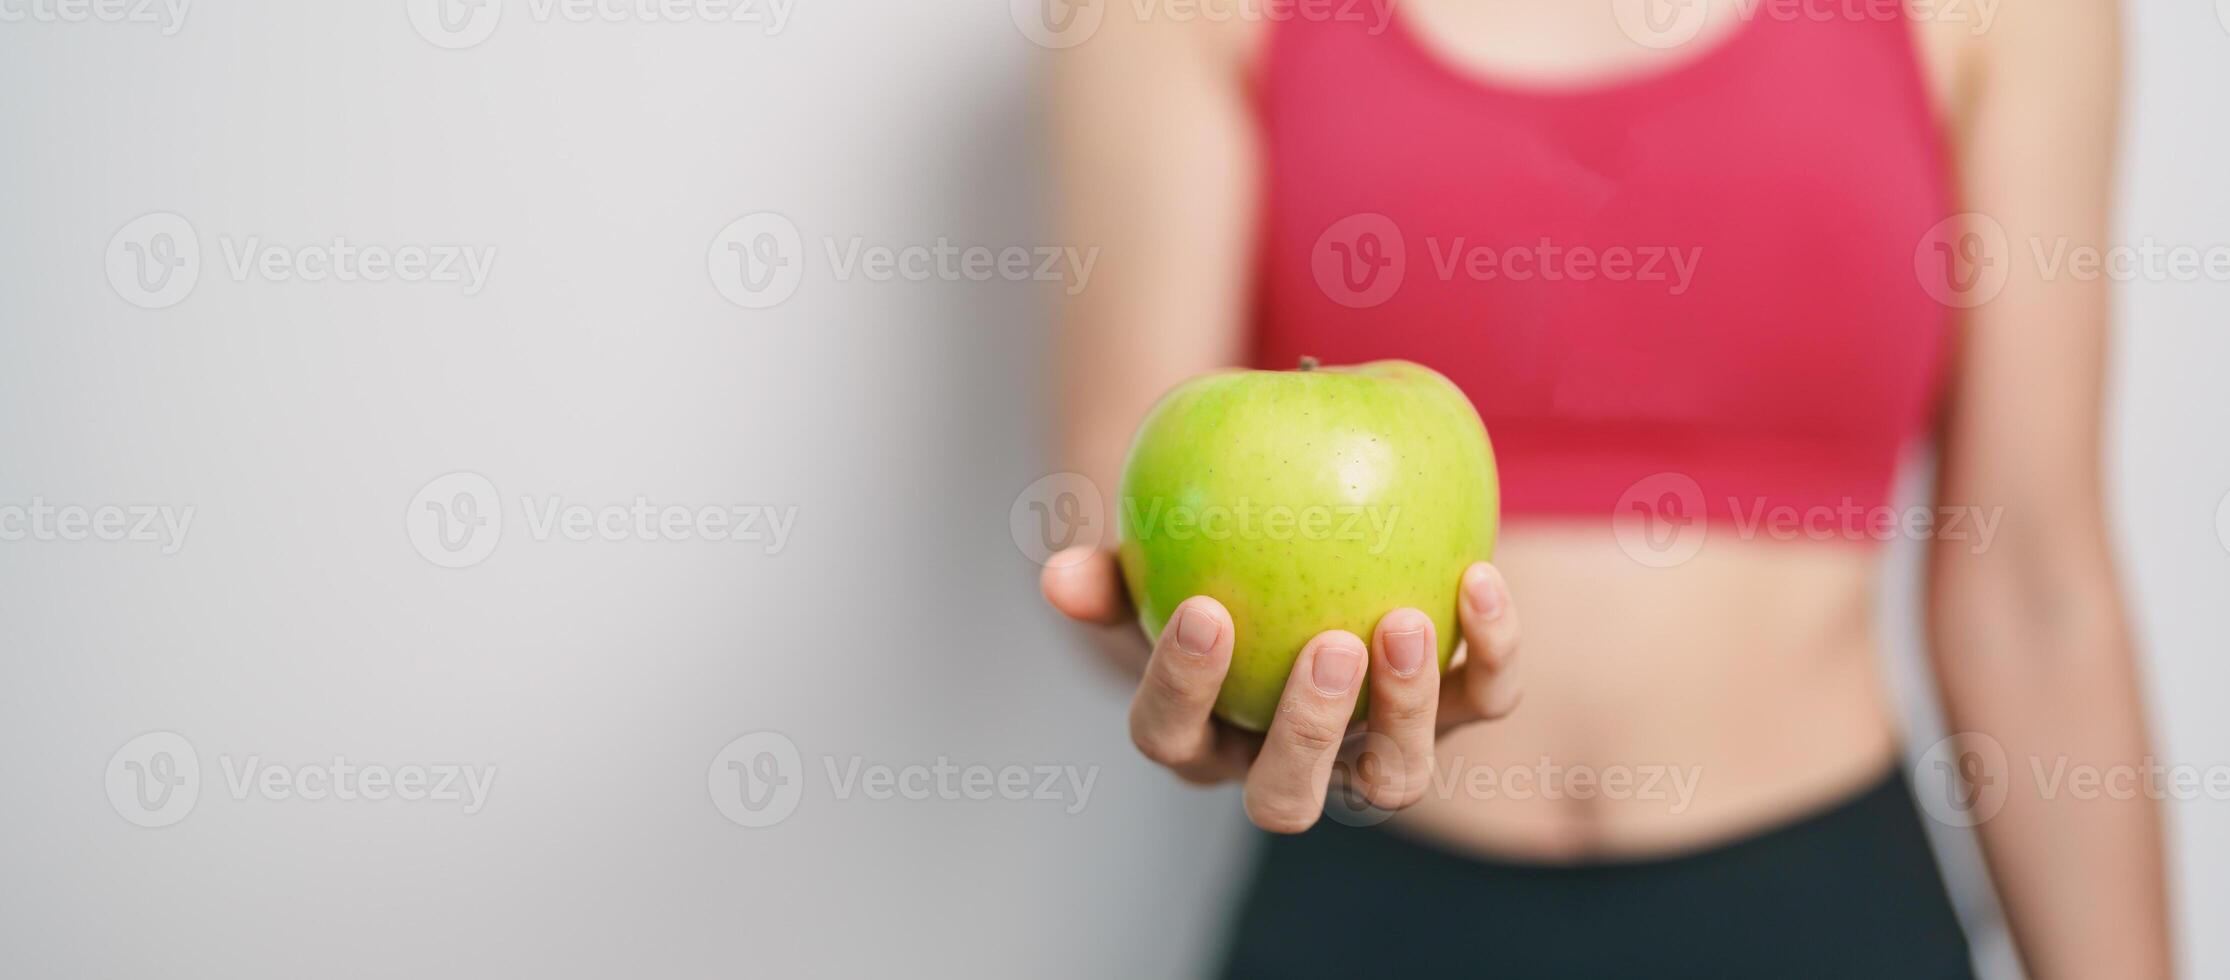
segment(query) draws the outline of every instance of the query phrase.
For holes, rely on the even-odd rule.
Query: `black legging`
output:
[[[1971,978],[1968,949],[1902,774],[1894,772],[1864,793],[1825,812],[1736,843],[1663,860],[1555,866],[1492,862],[1457,856],[1383,830],[1352,828],[1325,821],[1307,834],[1272,839],[1239,915],[1225,972],[1231,977],[1403,977],[1418,980],[1464,977],[1552,977]]]

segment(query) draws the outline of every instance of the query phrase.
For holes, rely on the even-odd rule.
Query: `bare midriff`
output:
[[[1433,786],[1424,801],[1395,819],[1394,828],[1455,849],[1506,858],[1548,862],[1664,856],[1735,840],[1830,806],[1885,775],[1896,756],[1896,718],[1880,669],[1871,605],[1880,549],[1864,544],[1713,539],[1695,557],[1673,567],[1650,567],[1623,551],[1608,522],[1514,522],[1506,528],[1496,555],[1522,614],[1525,701],[1511,717],[1442,737]]]

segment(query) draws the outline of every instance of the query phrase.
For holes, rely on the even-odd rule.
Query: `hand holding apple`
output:
[[[1464,651],[1447,673],[1423,668],[1423,651],[1435,649],[1438,634],[1431,618],[1413,607],[1389,611],[1374,628],[1365,658],[1363,640],[1346,631],[1328,631],[1311,638],[1284,684],[1284,703],[1265,735],[1246,731],[1211,716],[1230,667],[1237,632],[1223,604],[1205,596],[1186,600],[1152,646],[1130,712],[1131,738],[1144,755],[1191,783],[1205,785],[1244,779],[1246,812],[1256,825],[1276,833],[1299,833],[1317,821],[1364,686],[1361,675],[1368,673],[1369,731],[1376,736],[1372,761],[1353,771],[1348,786],[1378,808],[1397,810],[1418,802],[1430,786],[1436,737],[1455,727],[1508,715],[1522,698],[1517,666],[1519,620],[1506,583],[1494,566],[1479,561],[1461,574],[1458,616]],[[1051,605],[1073,620],[1101,627],[1108,643],[1143,648],[1113,553],[1076,549],[1056,555],[1042,573],[1041,586]],[[1319,668],[1332,675],[1329,685],[1320,679]],[[1343,684],[1342,671],[1357,675]]]
[[[1071,618],[1107,625],[1135,615],[1154,642],[1131,713],[1132,737],[1143,753],[1194,783],[1244,778],[1249,816],[1266,829],[1294,833],[1315,823],[1353,719],[1369,716],[1370,751],[1351,787],[1376,806],[1394,810],[1419,800],[1430,782],[1435,734],[1459,724],[1506,714],[1518,698],[1511,670],[1518,626],[1506,585],[1490,564],[1498,508],[1491,448],[1470,402],[1441,375],[1408,362],[1379,362],[1350,369],[1216,373],[1180,385],[1154,406],[1134,441],[1119,495],[1120,555],[1076,550],[1055,557],[1042,579],[1049,600]],[[1444,679],[1460,631],[1469,653]]]

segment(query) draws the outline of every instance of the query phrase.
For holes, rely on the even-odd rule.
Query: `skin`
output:
[[[1672,569],[1644,568],[1621,553],[1608,522],[1513,521],[1504,526],[1495,561],[1465,571],[1458,619],[1465,649],[1448,675],[1397,669],[1395,653],[1431,620],[1414,609],[1390,610],[1370,638],[1327,632],[1302,650],[1269,733],[1252,737],[1209,718],[1233,640],[1230,615],[1208,598],[1189,599],[1149,651],[1138,636],[1113,556],[1064,552],[1044,572],[1043,592],[1117,663],[1142,671],[1130,723],[1139,750],[1193,783],[1243,781],[1247,814],[1269,831],[1298,832],[1317,820],[1367,664],[1372,731],[1400,745],[1389,762],[1348,775],[1376,805],[1406,809],[1392,826],[1451,848],[1549,861],[1673,853],[1721,843],[1835,804],[1898,764],[1896,714],[1883,688],[1872,612],[1881,552],[1843,543],[1713,539],[1693,560]],[[1978,507],[2003,515],[1993,547],[1946,539],[1930,544],[1926,585],[1928,653],[1952,730],[1987,733],[2012,759],[2004,808],[1976,829],[2023,964],[2032,977],[2161,977],[2172,973],[2158,806],[2151,798],[2046,798],[2028,765],[2140,766],[2149,753],[2136,671],[2104,513],[2099,447],[2109,298],[2105,279],[2047,278],[2036,262],[2012,261],[2003,292],[1965,316],[1941,426],[1938,507]],[[1244,90],[1264,26],[1257,19],[1108,16],[1091,41],[1056,56],[1054,129],[1067,240],[1101,246],[1100,271],[1063,312],[1061,464],[1114,487],[1130,433],[1157,395],[1189,377],[1242,361],[1259,160]],[[1930,95],[1952,147],[1961,201],[2003,224],[2021,257],[2029,240],[2108,246],[2119,84],[2119,13],[2115,3],[2002,0],[1988,31],[1944,16],[1913,25]],[[1605,4],[1536,0],[1403,0],[1398,15],[1449,60],[1505,80],[1563,83],[1658,70],[1701,49],[1648,50],[1620,35]],[[1703,774],[1690,801],[1442,793],[1432,789],[1435,772],[1534,765],[1545,756],[1567,767],[1670,764]],[[1514,589],[1526,598],[1527,653],[1520,659]]]

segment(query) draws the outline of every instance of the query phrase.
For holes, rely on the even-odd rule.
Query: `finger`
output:
[[[1235,632],[1228,612],[1215,599],[1197,595],[1180,604],[1164,628],[1146,666],[1130,710],[1130,728],[1135,746],[1149,759],[1193,781],[1217,781],[1238,774],[1227,758],[1219,753],[1211,712],[1229,665]]]
[[[1245,780],[1244,805],[1251,820],[1263,829],[1279,833],[1298,833],[1313,825],[1321,813],[1332,766],[1341,747],[1364,678],[1368,653],[1359,637],[1344,631],[1328,631],[1313,638],[1302,652],[1288,678],[1278,712],[1264,738],[1264,744]]]
[[[1522,679],[1518,668],[1519,620],[1505,579],[1490,563],[1479,562],[1467,569],[1462,582],[1459,616],[1464,633],[1465,659],[1458,677],[1451,677],[1444,693],[1442,727],[1474,721],[1499,719],[1513,712],[1522,697]]]
[[[1402,809],[1421,799],[1431,780],[1440,679],[1437,663],[1437,635],[1430,617],[1415,608],[1402,608],[1384,616],[1377,625],[1371,646],[1368,725],[1371,736],[1349,771],[1353,785],[1371,805],[1387,810]]]
[[[1066,549],[1052,556],[1041,573],[1041,589],[1048,602],[1069,619],[1087,623],[1113,626],[1127,622],[1132,614],[1125,591],[1119,566],[1114,553],[1085,547]]]

